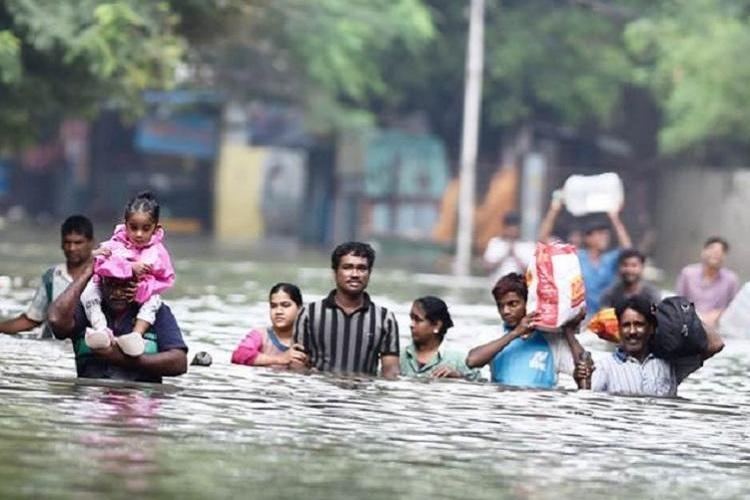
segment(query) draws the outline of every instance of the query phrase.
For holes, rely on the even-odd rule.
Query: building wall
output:
[[[214,222],[215,236],[222,241],[254,240],[264,237],[298,237],[301,202],[304,192],[306,154],[300,150],[287,148],[255,147],[225,141],[222,145],[216,169]]]
[[[744,280],[750,278],[750,189],[750,168],[725,169],[687,166],[664,169],[660,177],[656,203],[656,223],[657,237],[655,257],[657,265],[666,270],[668,278],[673,279],[684,265],[697,261],[703,244],[707,237],[717,235],[727,239],[731,247],[728,264]]]

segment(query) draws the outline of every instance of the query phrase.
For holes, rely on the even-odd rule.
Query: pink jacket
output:
[[[97,256],[94,263],[94,271],[97,276],[125,279],[133,277],[132,263],[141,261],[152,266],[152,272],[141,277],[138,284],[135,299],[137,303],[143,303],[153,295],[160,293],[172,286],[175,279],[175,274],[168,251],[162,243],[164,232],[162,228],[157,228],[148,244],[142,247],[138,247],[129,240],[124,225],[116,225],[112,238],[101,245],[112,251],[110,256]]]

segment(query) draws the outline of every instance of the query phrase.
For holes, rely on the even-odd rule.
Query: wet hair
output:
[[[520,226],[521,222],[521,218],[519,214],[515,212],[511,212],[506,214],[503,218],[503,222],[504,226]]]
[[[445,336],[447,330],[453,326],[453,322],[445,302],[440,298],[433,296],[425,296],[419,298],[414,301],[425,312],[425,316],[428,321],[433,324],[442,321],[442,325],[438,333],[441,339]]]
[[[641,294],[637,294],[621,300],[615,305],[615,313],[619,323],[623,314],[626,309],[631,309],[642,315],[651,326],[656,327],[657,323],[656,317],[654,313],[654,305],[651,301],[648,296]]]
[[[528,289],[525,278],[524,276],[518,273],[509,273],[498,280],[491,292],[496,301],[509,292],[515,292],[525,301],[528,299]]]
[[[61,226],[61,239],[70,234],[74,233],[82,235],[89,240],[93,240],[93,226],[91,221],[86,217],[82,215],[73,215],[65,219]]]
[[[355,241],[351,241],[338,245],[331,254],[331,263],[332,269],[337,270],[339,266],[342,257],[346,255],[352,255],[366,258],[368,263],[368,269],[372,269],[375,259],[375,251],[369,244]]]
[[[127,221],[132,214],[137,212],[141,212],[149,214],[154,224],[158,224],[160,213],[160,207],[158,202],[151,192],[147,191],[143,191],[131,199],[127,204],[124,213],[124,220]]]
[[[708,238],[704,244],[704,249],[716,243],[720,244],[722,247],[724,252],[727,253],[729,252],[729,243],[723,238],[717,236],[713,236]]]
[[[292,301],[299,307],[303,306],[303,301],[301,291],[296,285],[289,283],[281,282],[276,284],[270,289],[269,296],[269,301],[273,294],[275,294],[281,291],[289,295]]]
[[[628,259],[632,258],[636,258],[640,260],[641,264],[645,264],[646,258],[644,254],[638,250],[633,248],[629,248],[623,250],[620,254],[618,261],[618,265],[620,265]]]

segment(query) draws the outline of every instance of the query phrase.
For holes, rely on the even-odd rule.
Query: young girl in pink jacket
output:
[[[95,253],[94,274],[80,298],[91,327],[86,330],[85,342],[92,349],[107,348],[114,340],[124,353],[130,356],[140,356],[143,352],[145,343],[143,337],[153,323],[162,302],[159,294],[174,285],[175,275],[169,254],[163,243],[164,231],[159,222],[160,206],[150,192],[144,192],[131,199],[125,209],[124,224],[117,225],[111,239],[101,244]],[[102,278],[130,279],[137,278],[135,300],[140,306],[132,333],[114,338],[101,308],[101,291],[98,284]]]

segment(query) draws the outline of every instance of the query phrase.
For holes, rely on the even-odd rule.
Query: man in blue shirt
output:
[[[627,230],[620,218],[620,211],[608,213],[609,222],[598,214],[589,215],[588,221],[584,227],[583,248],[579,248],[578,254],[586,291],[586,305],[588,315],[594,315],[601,307],[601,296],[616,280],[619,258],[621,250],[633,246]],[[562,200],[553,199],[540,229],[539,240],[546,243],[552,236],[556,220],[563,207]],[[615,231],[618,241],[618,248],[609,251],[611,237],[610,230],[610,225]]]
[[[158,311],[150,332],[146,333],[146,353],[137,357],[126,356],[115,343],[104,349],[90,350],[83,340],[88,323],[79,296],[93,274],[93,265],[89,263],[84,273],[77,277],[71,284],[51,305],[48,312],[48,321],[54,335],[59,339],[69,338],[73,343],[77,373],[81,378],[103,378],[143,382],[162,383],[162,376],[176,376],[187,372],[187,349],[176,321],[168,306],[162,305]],[[140,306],[134,301],[136,286],[135,281],[106,278],[101,281],[103,311],[109,326],[115,336],[130,333]]]
[[[586,304],[588,313],[593,314],[600,310],[601,304],[601,295],[616,281],[620,253],[622,249],[631,247],[632,243],[629,235],[617,212],[608,213],[612,226],[615,230],[619,244],[618,248],[609,250],[611,237],[609,223],[601,219],[592,219],[587,225],[584,232],[583,248],[578,251],[579,258],[586,291]]]
[[[546,333],[535,329],[536,314],[526,314],[526,305],[528,290],[524,277],[520,274],[510,273],[499,280],[492,291],[503,322],[504,334],[499,338],[470,350],[465,363],[471,368],[477,368],[490,363],[491,380],[496,383],[513,386],[539,388],[552,388],[556,385],[559,373],[573,374],[574,364],[581,356],[583,349],[575,336],[581,319],[577,318],[564,327],[561,332]]]

